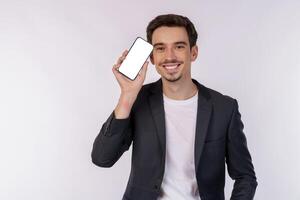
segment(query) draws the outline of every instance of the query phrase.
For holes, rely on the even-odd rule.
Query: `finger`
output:
[[[120,65],[121,65],[124,60],[125,60],[126,56],[125,54],[124,56],[122,56],[118,59],[117,64]]]
[[[119,57],[118,61],[117,59],[117,64],[120,65],[123,61],[125,58],[125,56],[120,56],[122,57]]]
[[[123,60],[124,60],[128,53],[128,50],[125,50],[122,54],[120,58],[118,59],[122,61]]]
[[[122,74],[120,74],[117,68],[113,68],[112,71],[114,75],[117,79],[118,80],[120,81],[122,78]]]
[[[146,61],[143,66],[139,73],[139,74],[141,77],[145,77],[147,70],[147,66],[148,68],[149,61]]]
[[[124,50],[126,51],[123,51],[122,55],[117,59],[117,64],[119,64],[120,65],[125,58],[128,53],[128,50]]]
[[[118,71],[116,67],[116,65],[114,65],[112,69],[112,71],[114,74],[115,76],[117,72]]]
[[[112,69],[112,71],[116,78],[117,78],[121,75],[119,71],[119,67],[121,67],[119,65],[115,64]]]
[[[126,49],[122,54],[122,56],[126,56],[128,54],[128,50]]]
[[[114,63],[112,70],[113,68],[113,71],[118,69],[119,67],[119,65],[115,64]]]

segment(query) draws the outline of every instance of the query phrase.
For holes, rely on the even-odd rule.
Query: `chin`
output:
[[[171,82],[175,82],[181,79],[182,77],[182,75],[179,75],[175,76],[162,76],[166,81]]]

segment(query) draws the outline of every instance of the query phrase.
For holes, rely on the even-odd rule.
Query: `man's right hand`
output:
[[[125,50],[122,55],[117,61],[117,63],[113,66],[112,70],[119,84],[121,89],[121,93],[118,104],[117,105],[114,111],[114,112],[116,119],[124,119],[128,117],[130,113],[131,109],[144,82],[149,61],[146,61],[135,80],[131,80],[121,74],[118,70],[118,69],[128,53],[128,50]]]

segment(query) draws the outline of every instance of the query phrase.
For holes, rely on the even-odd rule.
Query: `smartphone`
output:
[[[133,44],[130,48],[128,53],[118,70],[119,72],[131,80],[135,80],[144,63],[145,63],[153,49],[153,46],[149,43],[140,37],[137,37]]]

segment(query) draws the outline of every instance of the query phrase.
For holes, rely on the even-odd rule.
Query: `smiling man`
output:
[[[197,58],[198,48],[196,44],[197,35],[193,35],[191,39],[191,44],[190,46],[189,37],[187,31],[184,27],[175,27],[161,26],[153,30],[152,26],[149,26],[148,31],[148,40],[153,44],[154,48],[153,53],[151,57],[151,61],[156,67],[157,72],[161,75],[163,84],[163,91],[166,96],[176,100],[184,100],[189,98],[195,95],[196,91],[198,90],[196,84],[194,84],[191,78],[191,62]]]
[[[92,162],[98,166],[105,167],[112,167],[125,151],[133,144],[132,153],[131,171],[123,200],[224,200],[225,172],[226,163],[229,175],[235,182],[231,196],[231,200],[253,200],[257,184],[254,169],[243,129],[243,125],[236,100],[204,86],[191,77],[191,63],[196,60],[198,54],[197,39],[197,33],[191,21],[187,17],[171,14],[158,16],[150,22],[147,28],[147,40],[154,45],[154,49],[150,58],[161,78],[156,82],[144,85],[148,62],[146,62],[136,79],[132,81],[119,73],[117,69],[125,58],[128,51],[124,51],[122,55],[112,69],[121,89],[119,101],[114,110],[104,124],[94,142],[92,153]]]

